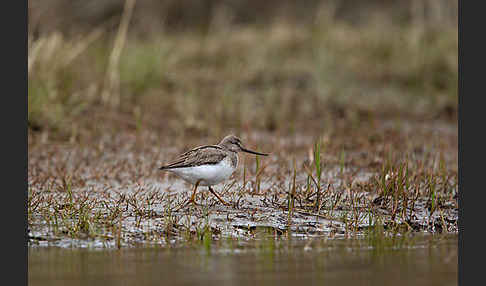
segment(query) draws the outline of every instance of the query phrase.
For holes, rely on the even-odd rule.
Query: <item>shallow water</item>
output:
[[[106,249],[71,249],[52,247],[30,247],[28,253],[28,271],[29,285],[156,285],[209,285],[217,283],[223,285],[296,285],[316,284],[353,285],[457,285],[457,235],[416,235],[411,237],[346,239],[283,240],[279,239],[258,239],[250,241],[224,241],[174,248],[138,248]]]

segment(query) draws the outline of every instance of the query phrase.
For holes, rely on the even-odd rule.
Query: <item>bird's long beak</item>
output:
[[[245,148],[240,146],[241,150],[241,151],[253,154],[265,156],[267,156],[270,154],[260,153],[255,151],[249,150]]]

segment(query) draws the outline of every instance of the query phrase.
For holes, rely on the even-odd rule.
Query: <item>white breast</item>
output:
[[[181,168],[171,169],[170,171],[176,174],[185,180],[191,183],[191,184],[195,184],[197,181],[201,181],[199,185],[206,186],[210,186],[218,184],[228,179],[232,174],[236,168],[232,167],[230,159],[228,155],[226,158],[217,164],[209,165],[204,165],[192,167]]]

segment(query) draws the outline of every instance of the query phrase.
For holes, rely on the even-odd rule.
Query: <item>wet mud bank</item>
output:
[[[392,123],[380,125],[368,134],[352,137],[344,134],[277,136],[265,133],[245,133],[240,136],[251,146],[272,152],[268,159],[240,154],[240,166],[230,179],[213,188],[231,206],[224,206],[204,187],[199,187],[195,204],[186,204],[193,187],[174,175],[158,171],[158,167],[189,147],[214,142],[200,142],[200,138],[191,138],[186,142],[173,142],[150,133],[121,133],[116,136],[101,137],[88,144],[46,144],[30,141],[29,146],[28,197],[28,230],[29,246],[115,248],[145,245],[178,245],[193,242],[235,240],[242,241],[258,239],[263,235],[283,239],[348,238],[375,235],[412,235],[416,233],[457,233],[458,202],[457,169],[457,126],[397,125]]]

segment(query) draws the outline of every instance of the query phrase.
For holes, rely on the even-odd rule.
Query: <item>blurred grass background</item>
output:
[[[358,127],[380,119],[395,118],[409,120],[443,120],[454,124],[457,120],[458,52],[457,1],[448,0],[436,1],[429,0],[309,1],[194,1],[154,0],[134,1],[132,13],[127,16],[127,2],[120,0],[93,1],[29,0],[28,49],[28,109],[29,137],[46,132],[56,140],[80,140],[108,132],[145,129],[168,135],[200,134],[220,137],[228,131],[263,130],[288,134],[299,132],[317,133],[342,124]],[[124,14],[127,20],[126,40],[120,42],[120,24]]]

